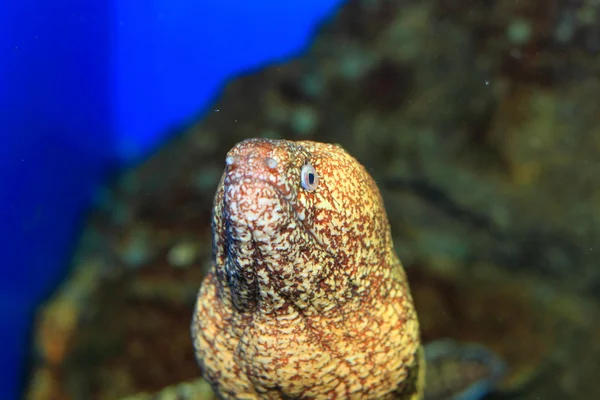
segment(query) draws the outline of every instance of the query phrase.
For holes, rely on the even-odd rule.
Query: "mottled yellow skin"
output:
[[[393,247],[390,228],[378,188],[363,166],[339,146],[306,141],[296,142],[281,140],[251,139],[238,144],[228,153],[226,169],[216,194],[213,215],[213,262],[199,292],[192,328],[195,351],[204,378],[209,381],[219,397],[226,399],[422,399],[424,371],[417,318],[404,271]],[[315,190],[306,190],[301,184],[301,170],[304,164],[313,165],[319,180]]]

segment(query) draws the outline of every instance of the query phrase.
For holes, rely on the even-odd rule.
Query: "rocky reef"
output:
[[[188,331],[195,295],[210,257],[210,209],[227,149],[247,137],[276,137],[340,143],[367,167],[382,191],[398,252],[406,267],[426,341],[446,337],[483,343],[504,357],[511,371],[501,389],[513,399],[593,399],[600,388],[597,378],[600,276],[597,261],[600,248],[600,130],[597,120],[600,110],[600,3],[593,0],[426,0],[351,0],[319,28],[309,50],[293,60],[252,72],[230,82],[207,112],[141,165],[120,175],[111,187],[100,192],[75,256],[72,271],[52,299],[40,309],[35,332],[34,357],[27,399],[113,399],[141,392],[150,393],[179,382],[193,381],[198,375]]]

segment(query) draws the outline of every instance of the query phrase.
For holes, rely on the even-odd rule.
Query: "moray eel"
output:
[[[304,141],[249,139],[237,144],[226,156],[226,167],[214,200],[212,265],[200,288],[191,328],[196,357],[204,377],[219,397],[225,399],[385,399],[422,400],[425,368],[417,317],[403,267],[393,248],[392,237],[383,202],[376,184],[362,165],[338,145]]]

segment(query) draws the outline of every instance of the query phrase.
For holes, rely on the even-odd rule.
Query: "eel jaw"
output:
[[[267,269],[262,253],[266,251],[277,236],[290,225],[291,219],[290,215],[291,207],[274,185],[263,180],[252,178],[244,178],[228,181],[224,188],[223,207],[224,221],[223,225],[225,239],[222,243],[225,256],[223,265],[227,284],[231,292],[233,302],[236,308],[243,312],[252,312],[257,306],[260,298],[261,282],[257,272]]]

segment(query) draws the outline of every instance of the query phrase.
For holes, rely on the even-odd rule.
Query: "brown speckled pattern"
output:
[[[221,398],[254,399],[312,398],[327,399],[421,399],[424,376],[418,322],[403,268],[394,251],[386,213],[377,186],[362,165],[337,145],[303,141],[252,139],[237,144],[227,155],[226,168],[215,198],[213,220],[213,264],[200,289],[192,329],[196,354],[204,377]],[[300,184],[300,171],[305,163],[312,164],[320,178],[314,191],[305,190]]]

